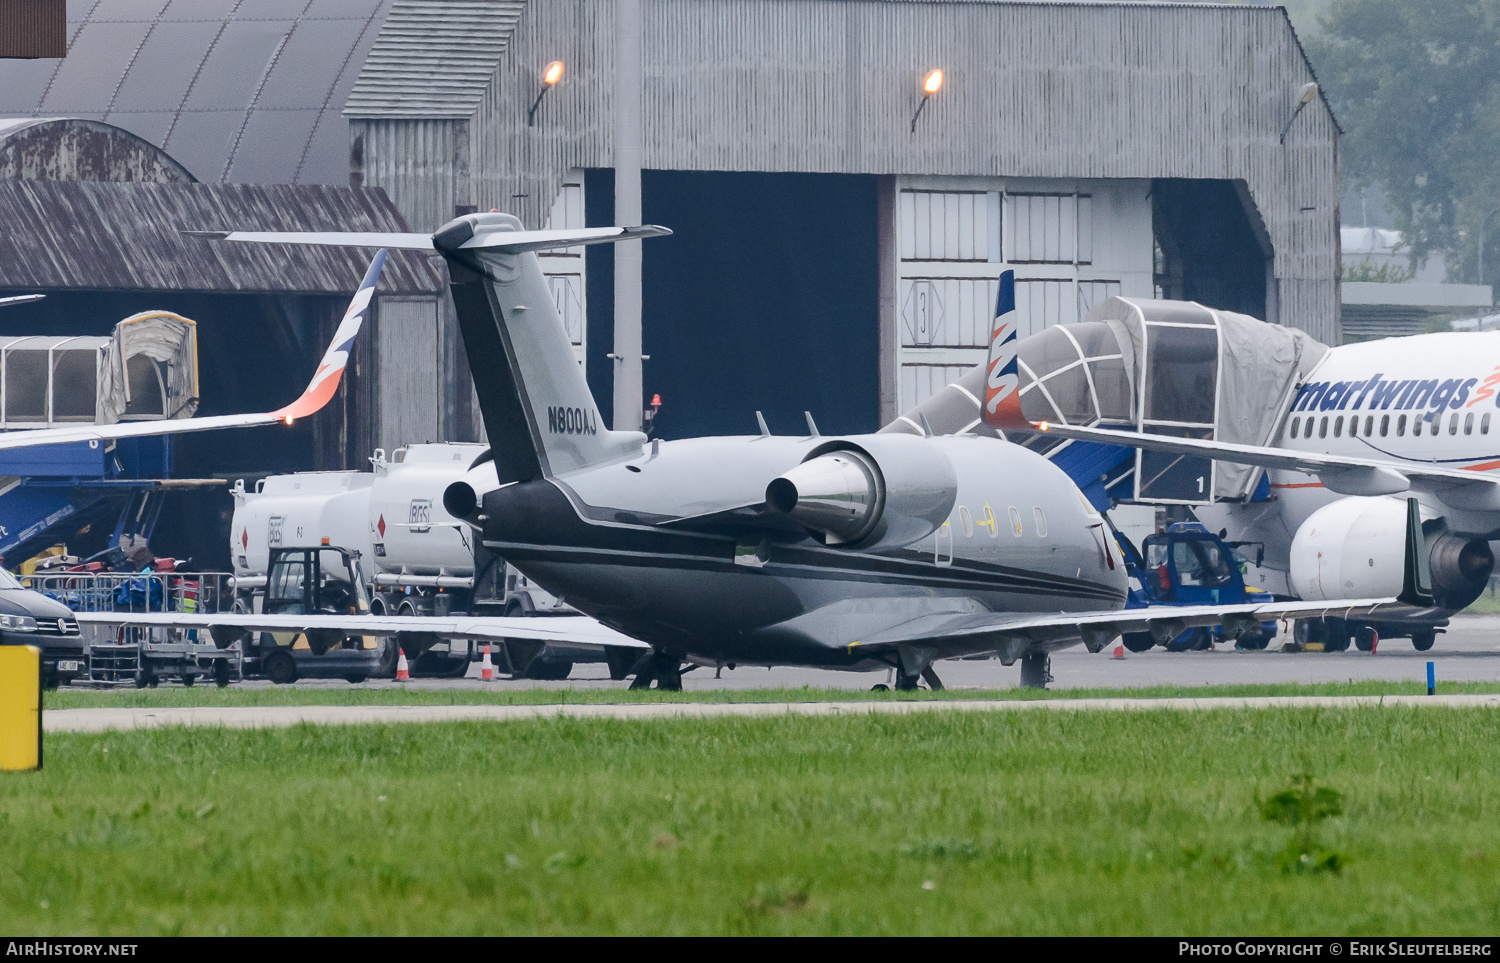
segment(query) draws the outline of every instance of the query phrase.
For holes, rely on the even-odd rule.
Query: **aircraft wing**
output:
[[[514,254],[668,235],[672,233],[669,229],[655,225],[526,231],[492,231],[479,233],[457,246],[461,249],[485,249]],[[182,233],[212,240],[342,247],[379,247],[434,251],[433,235],[418,233],[190,231]]]
[[[904,649],[925,650],[928,660],[998,652],[1007,665],[1032,645],[1047,649],[1062,648],[1080,641],[1095,652],[1123,633],[1149,632],[1160,641],[1172,639],[1188,628],[1224,625],[1231,635],[1256,628],[1260,622],[1286,618],[1357,617],[1400,604],[1396,598],[1311,602],[1300,601],[1193,606],[1158,606],[1142,609],[1036,615],[993,613],[924,616],[851,644],[850,651],[877,653]]]
[[[1365,458],[1108,429],[1071,426],[1041,422],[1028,430],[1079,440],[1217,460],[1269,468],[1291,470],[1317,476],[1327,489],[1345,495],[1388,495],[1410,490],[1430,492],[1457,509],[1500,510],[1500,478],[1483,471],[1494,463],[1463,468],[1439,464],[1381,458]]]
[[[617,646],[645,650],[649,646],[585,616],[531,617],[451,617],[351,615],[275,615],[248,613],[185,613],[79,612],[75,617],[81,625],[160,627],[207,630],[226,644],[249,632],[327,633],[386,636],[417,633],[445,638],[496,642],[507,638]]]
[[[332,398],[338,387],[355,339],[366,316],[387,252],[382,250],[376,254],[307,387],[301,397],[277,411],[156,421],[20,430],[0,433],[0,450],[83,441],[100,442],[130,437],[153,436],[281,423],[290,425],[294,420],[317,412]]]

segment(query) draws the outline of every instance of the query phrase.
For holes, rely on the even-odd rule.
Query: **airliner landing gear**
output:
[[[654,680],[659,691],[680,691],[682,687],[681,680],[681,661],[678,657],[665,653],[657,652],[644,661],[639,667],[635,677],[628,688],[632,690],[649,689]]]
[[[941,681],[932,667],[929,666],[921,672],[922,679],[928,683],[930,690],[935,691],[942,691],[944,687]]]
[[[1048,683],[1054,680],[1050,672],[1050,656],[1047,652],[1039,650],[1032,650],[1027,652],[1022,656],[1021,675],[1021,684],[1023,688],[1046,689]]]
[[[1413,646],[1419,651],[1427,651],[1434,645],[1436,634],[1435,630],[1428,628],[1413,631],[1411,638]]]

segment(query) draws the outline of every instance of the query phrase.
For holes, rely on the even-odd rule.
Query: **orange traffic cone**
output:
[[[1122,644],[1117,644],[1114,649],[1112,656],[1113,659],[1118,660],[1122,660],[1125,658],[1124,653],[1124,648]]]
[[[396,675],[396,681],[410,681],[409,665],[403,649],[399,651]]]
[[[481,665],[481,677],[482,681],[493,681],[495,674],[494,667],[491,658],[490,644],[486,642]]]

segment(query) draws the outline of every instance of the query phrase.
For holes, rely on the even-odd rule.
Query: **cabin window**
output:
[[[1327,416],[1323,416],[1320,420],[1319,429],[1319,438],[1327,438],[1328,420]]]
[[[1396,433],[1398,437],[1404,436],[1407,419],[1407,415],[1403,414],[1398,417]]]
[[[1335,418],[1333,435],[1336,439],[1341,436],[1344,419],[1342,415]]]
[[[1390,423],[1390,415],[1383,415],[1380,424],[1380,437],[1387,437]]]
[[[1290,429],[1290,436],[1293,440],[1298,437],[1298,430],[1300,422],[1300,419],[1294,417],[1291,422]]]
[[[1440,414],[1432,414],[1430,417],[1430,435],[1435,436],[1439,434],[1442,419]]]
[[[973,519],[967,507],[961,506],[958,513],[960,524],[965,538],[971,538],[973,535]]]
[[[1034,521],[1038,537],[1046,538],[1047,534],[1047,525],[1044,513],[1041,507],[1035,506],[1033,510]]]
[[[1374,418],[1371,414],[1370,416],[1367,416],[1365,428],[1365,436],[1370,438],[1373,434]]]
[[[1450,436],[1457,434],[1459,419],[1459,415],[1455,413],[1450,416],[1449,431]]]
[[[1490,423],[1490,413],[1486,413],[1481,417],[1480,426],[1480,434],[1487,434]]]
[[[1014,536],[1018,538],[1022,537],[1024,533],[1021,515],[1018,509],[1011,505],[1008,509],[1008,514],[1013,530]]]
[[[985,520],[983,524],[988,528],[989,536],[993,539],[998,537],[998,527],[997,520],[990,506],[986,504],[985,511]]]
[[[1472,435],[1473,431],[1474,419],[1473,413],[1471,411],[1465,415],[1464,422],[1464,435]]]

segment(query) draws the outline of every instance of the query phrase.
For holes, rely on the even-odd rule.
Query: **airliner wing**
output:
[[[645,650],[649,646],[585,616],[531,617],[451,617],[352,615],[275,615],[248,613],[181,613],[81,612],[75,615],[80,624],[117,625],[207,630],[226,643],[250,632],[323,632],[350,635],[389,636],[407,634],[425,634],[443,638],[494,642],[513,639],[605,645]]]
[[[1080,440],[1284,470],[1291,470],[1317,476],[1328,489],[1344,495],[1387,495],[1412,490],[1431,492],[1453,507],[1482,510],[1500,510],[1500,477],[1475,470],[1422,462],[1364,458],[1126,431],[1042,423],[1035,424],[1030,430]]]
[[[996,613],[923,617],[850,644],[851,652],[877,654],[885,651],[926,650],[928,661],[997,651],[1007,664],[1033,645],[1048,650],[1083,642],[1095,652],[1123,633],[1149,632],[1160,641],[1170,640],[1189,628],[1224,625],[1231,636],[1256,629],[1262,621],[1327,617],[1357,617],[1400,604],[1396,598],[1310,602],[1275,602],[1232,605],[1167,606],[1086,613],[1064,613],[1032,616]]]
[[[321,409],[335,394],[357,335],[366,316],[387,252],[382,250],[376,254],[304,393],[289,405],[271,412],[110,424],[22,430],[0,433],[0,450],[83,441],[107,441],[131,437],[154,436],[281,423],[290,424],[296,419],[310,415]]]

